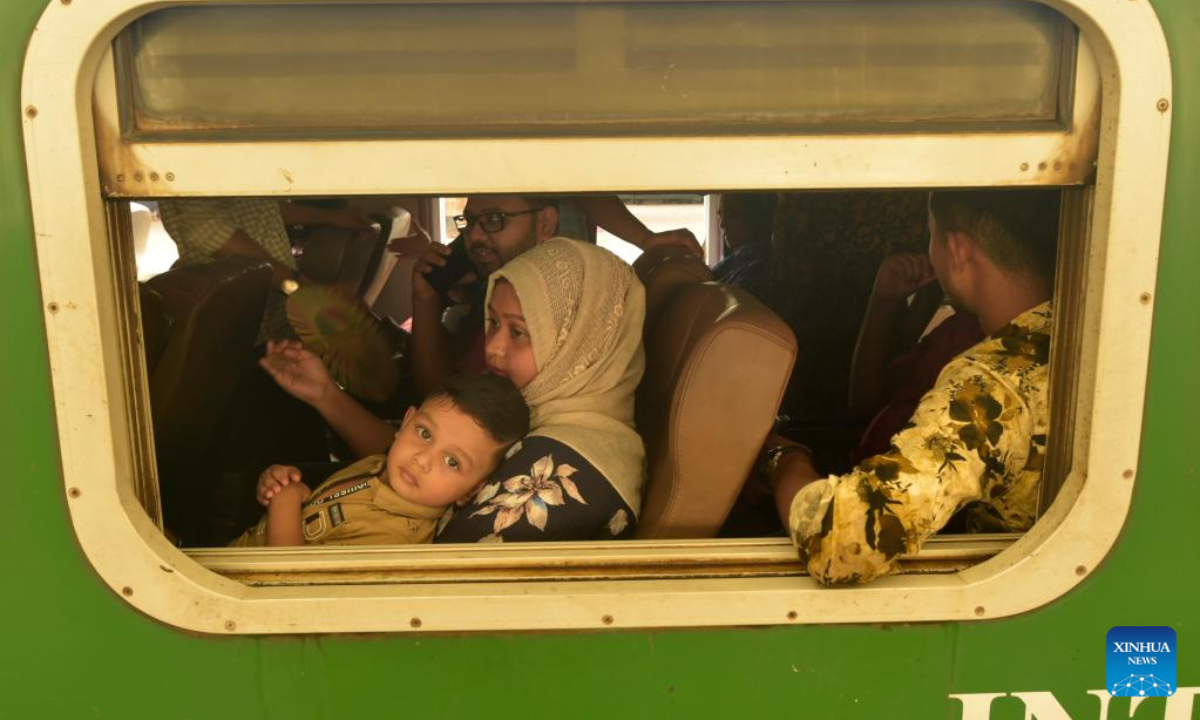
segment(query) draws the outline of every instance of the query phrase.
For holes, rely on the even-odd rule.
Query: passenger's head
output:
[[[506,379],[492,375],[454,377],[428,396],[419,408],[409,408],[387,456],[386,475],[388,483],[403,499],[425,506],[438,507],[450,504],[469,494],[496,468],[508,447],[528,433],[530,421],[529,409],[519,391]]]
[[[558,211],[555,199],[550,197],[514,195],[474,195],[469,198],[463,213],[467,226],[461,230],[466,240],[470,257],[480,277],[486,277],[512,259],[553,236],[558,225]]]
[[[485,354],[489,372],[509,380],[518,388],[525,388],[538,373],[528,324],[522,306],[511,283],[504,279],[498,279],[493,286],[487,304],[485,322]]]
[[[778,200],[778,195],[771,193],[739,193],[721,195],[718,213],[725,246],[729,251],[733,251],[745,245],[758,242],[769,243],[771,239]]]
[[[1040,288],[1048,296],[1053,285],[1059,223],[1059,190],[951,190],[931,192],[929,202],[930,260],[942,286],[955,306],[977,312],[979,290],[995,277],[1008,285]]]
[[[570,407],[632,420],[632,395],[644,367],[641,340],[645,294],[631,267],[610,252],[590,244],[564,238],[554,238],[515,258],[491,277],[486,308],[486,355],[489,371],[509,377],[521,390],[530,406],[535,429],[546,413]]]

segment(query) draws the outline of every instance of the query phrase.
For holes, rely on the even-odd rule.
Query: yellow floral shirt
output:
[[[893,570],[900,554],[916,552],[926,539],[940,529],[961,509],[971,532],[1026,531],[1034,522],[1047,437],[1048,413],[1048,363],[1051,323],[1050,302],[1032,308],[946,365],[932,390],[925,395],[907,426],[894,436],[890,452],[869,458],[846,476],[834,476],[809,484],[796,495],[791,506],[790,531],[802,562],[817,581],[834,585],[862,583]]]

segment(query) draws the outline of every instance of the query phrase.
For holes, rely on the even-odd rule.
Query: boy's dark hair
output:
[[[443,399],[450,401],[455,407],[471,417],[497,442],[506,446],[524,437],[530,430],[530,415],[528,407],[520,392],[509,379],[494,375],[459,375],[451,378],[427,396],[426,400]]]
[[[956,231],[969,234],[996,265],[1008,271],[1032,274],[1044,282],[1052,283],[1054,278],[1059,224],[1060,191],[1040,189],[1003,189],[999,190],[944,190],[930,192],[929,209],[941,233]]]

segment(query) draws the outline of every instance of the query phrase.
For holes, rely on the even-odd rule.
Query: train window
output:
[[[455,4],[317,5],[280,10],[272,7],[185,7],[154,12],[136,21],[118,42],[118,64],[130,97],[125,131],[132,136],[193,137],[237,130],[238,136],[362,132],[411,137],[633,135],[676,133],[760,134],[810,128],[872,128],[899,123],[919,127],[1061,126],[1067,119],[1074,52],[1074,27],[1060,14],[1034,3],[962,3],[949,12],[942,3],[907,0],[882,3],[787,3],[767,2]]]
[[[23,82],[24,128],[66,499],[81,548],[106,583],[146,614],[183,629],[211,633],[525,630],[980,619],[1019,613],[1060,597],[1101,561],[1119,533],[1135,480],[1170,118],[1170,66],[1160,28],[1146,4],[1094,0],[903,2],[514,3],[495,7],[456,3],[232,5],[200,0],[183,8],[137,0],[48,6],[27,53]],[[141,331],[129,201],[193,197],[453,197],[476,193],[786,193],[996,186],[1060,187],[1064,196],[1052,368],[1052,426],[1041,520],[1025,536],[942,537],[905,562],[906,572],[865,587],[825,591],[804,575],[783,538],[651,540],[599,543],[180,551],[162,533],[145,353],[153,339]],[[440,210],[431,204],[424,219],[432,228]],[[466,37],[481,54],[457,52]]]

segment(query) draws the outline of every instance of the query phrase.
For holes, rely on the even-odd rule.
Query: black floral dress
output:
[[[632,510],[604,476],[590,463],[568,446],[557,440],[544,437],[531,437],[518,444],[492,476],[466,503],[444,516],[434,543],[550,541],[620,539],[632,537],[635,521]]]

